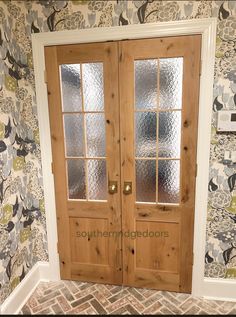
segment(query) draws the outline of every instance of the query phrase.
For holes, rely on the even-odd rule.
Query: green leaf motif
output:
[[[28,67],[32,69],[33,67],[33,58],[32,53],[31,53],[27,55],[27,63]]]
[[[8,75],[5,75],[5,85],[6,89],[10,91],[15,92],[17,88],[17,80]]]
[[[39,200],[39,207],[41,211],[41,212],[45,212],[45,206],[44,199],[40,199],[42,200]]]
[[[34,139],[37,144],[41,143],[40,142],[39,131],[39,129],[37,129],[33,131],[34,135]]]
[[[4,123],[0,122],[0,138],[1,140],[4,139],[5,133],[5,127]]]
[[[26,241],[26,239],[27,241],[29,237],[31,232],[30,227],[29,227],[27,228],[26,228],[20,231],[20,242],[22,243]]]
[[[11,290],[14,290],[16,287],[20,282],[20,278],[19,277],[15,277],[11,282],[10,286],[11,284]]]
[[[0,223],[1,225],[5,225],[11,220],[13,212],[13,206],[9,204],[8,204],[4,206],[3,206],[2,210],[2,214],[0,219]]]
[[[25,162],[24,157],[16,157],[15,159],[14,157],[13,164],[13,169],[16,171],[22,170],[24,166]]]
[[[231,213],[236,214],[236,196],[233,196],[232,199],[230,207],[226,208],[227,211]]]
[[[84,5],[88,3],[90,1],[88,0],[72,0],[73,5]]]
[[[230,268],[228,269],[227,269],[225,278],[236,278],[236,268]]]

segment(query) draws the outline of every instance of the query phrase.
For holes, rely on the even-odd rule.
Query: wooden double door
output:
[[[193,231],[196,160],[197,128],[201,36],[188,36],[161,38],[47,47],[45,49],[49,107],[58,229],[58,244],[61,278],[66,279],[127,285],[174,291],[191,292],[192,265],[193,261]]]

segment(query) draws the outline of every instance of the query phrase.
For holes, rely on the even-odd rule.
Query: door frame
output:
[[[205,18],[201,19],[168,22],[140,24],[133,25],[85,29],[79,30],[51,32],[38,33],[32,34],[32,39],[33,59],[35,74],[36,97],[38,116],[40,140],[42,164],[43,184],[45,204],[47,237],[48,241],[49,265],[47,276],[50,280],[60,280],[59,259],[57,249],[57,228],[55,199],[54,180],[51,166],[52,162],[52,155],[46,82],[45,73],[45,64],[44,47],[52,45],[73,44],[112,41],[128,39],[142,39],[149,38],[201,34],[202,36],[201,61],[201,68],[199,106],[198,132],[197,151],[197,157],[198,171],[196,179],[195,202],[194,229],[194,244],[193,248],[194,256],[192,286],[192,294],[195,296],[204,296],[204,262],[206,238],[207,205],[208,199],[208,183],[211,129],[212,106],[213,98],[214,67],[217,18]]]

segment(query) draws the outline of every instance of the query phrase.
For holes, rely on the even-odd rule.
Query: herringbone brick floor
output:
[[[31,315],[32,314],[86,314],[90,315],[95,314],[129,315],[146,314],[160,314],[165,315],[184,314],[193,315],[197,314],[224,315],[228,314],[232,315],[236,315],[236,302],[231,302],[204,300],[199,298],[193,298],[191,295],[178,293],[169,292],[109,285],[86,283],[70,281],[61,281],[57,282],[41,283],[40,284],[22,309],[21,314]]]

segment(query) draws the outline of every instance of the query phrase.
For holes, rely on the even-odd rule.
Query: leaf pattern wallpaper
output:
[[[31,33],[98,27],[124,25],[131,24],[214,17],[218,18],[214,90],[211,149],[209,184],[209,197],[207,227],[207,238],[205,260],[205,276],[219,278],[236,278],[236,169],[223,164],[224,150],[236,150],[236,138],[234,133],[216,134],[216,113],[222,109],[236,109],[236,1],[155,1],[151,0],[137,1],[97,1],[75,0],[68,1],[42,0],[8,1],[0,1],[0,167],[1,171],[0,176],[0,303],[4,301],[37,261],[48,261],[42,172],[41,167],[39,136],[31,40]]]

